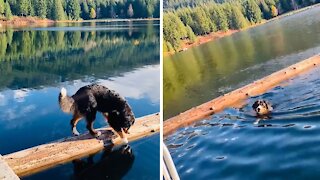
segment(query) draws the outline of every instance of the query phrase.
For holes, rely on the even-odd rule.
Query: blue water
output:
[[[209,118],[195,123],[188,127],[182,128],[173,134],[166,138],[166,142],[172,155],[181,179],[225,179],[319,179],[320,175],[319,165],[320,159],[319,153],[320,151],[320,82],[320,67],[310,72],[290,80],[259,96],[248,99],[246,105],[242,108],[229,108],[220,113],[216,114]],[[265,99],[272,103],[274,110],[271,115],[271,119],[262,120],[256,125],[257,120],[251,106],[256,99]]]
[[[160,102],[159,21],[149,21],[133,23],[88,23],[64,24],[56,27],[40,28],[10,29],[0,33],[0,83],[0,154],[4,155],[69,136],[71,136],[70,124],[71,114],[65,114],[58,108],[58,96],[61,87],[65,87],[70,95],[74,94],[80,87],[93,83],[104,85],[118,92],[127,99],[137,117],[139,117],[160,111]],[[130,143],[132,151],[132,158],[119,165],[119,171],[111,171],[97,170],[109,167],[111,163],[121,158],[127,159],[126,155],[120,153],[119,147],[115,147],[108,153],[100,152],[95,156],[93,165],[98,168],[85,169],[76,171],[75,164],[71,162],[28,177],[23,179],[79,179],[79,174],[86,172],[85,178],[94,174],[102,177],[130,179],[153,179],[159,177],[159,134],[152,136]],[[97,128],[108,125],[99,113],[94,125]],[[78,128],[80,133],[86,133],[85,121],[79,121]],[[113,29],[120,24],[125,28]],[[86,162],[86,158],[84,158],[77,162]],[[105,30],[108,26],[111,30]]]

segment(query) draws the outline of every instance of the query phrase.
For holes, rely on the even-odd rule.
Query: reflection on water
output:
[[[289,81],[285,84],[277,87],[262,95],[250,98],[245,106],[239,109],[233,108],[229,108],[220,113],[213,115],[211,118],[194,123],[193,125],[179,130],[167,138],[166,142],[172,155],[181,179],[194,179],[195,175],[198,179],[317,179],[320,175],[320,171],[316,168],[320,159],[318,155],[320,150],[319,138],[320,124],[320,81],[319,77],[320,71],[320,67],[311,72]],[[273,104],[274,110],[271,115],[270,119],[261,120],[257,125],[255,122],[257,118],[251,106],[258,99],[265,99]]]
[[[303,12],[244,31],[232,35],[188,50],[171,56],[164,59],[164,118],[166,119],[197,105],[201,104],[221,95],[244,85],[303,59],[307,58],[320,52],[320,6],[304,12]]]
[[[95,180],[104,179],[122,179],[125,174],[130,170],[134,161],[134,154],[130,146],[124,145],[114,150],[110,147],[106,147],[103,151],[101,156],[97,162],[95,162],[94,157],[96,155],[91,155],[86,159],[80,160],[82,159],[74,160],[73,162],[75,179],[97,179]]]
[[[0,154],[6,154],[59,139],[71,135],[69,122],[72,115],[65,114],[58,108],[58,96],[61,87],[65,87],[70,95],[75,93],[80,87],[93,83],[104,85],[118,92],[127,99],[137,117],[159,112],[160,95],[159,86],[160,82],[159,47],[159,21],[141,21],[137,22],[112,22],[60,24],[56,27],[13,29],[9,29],[0,32],[0,145]],[[137,141],[140,147],[131,144],[134,152],[143,153],[150,152],[150,156],[142,156],[135,153],[135,159],[132,163],[132,168],[122,174],[123,178],[133,179],[137,178],[136,174],[144,169],[144,165],[154,163],[154,159],[159,161],[159,153],[157,149],[159,142],[159,135]],[[72,162],[28,177],[26,179],[67,179],[73,176]],[[159,178],[159,163],[149,166],[155,169],[149,169],[141,179]],[[108,125],[99,113],[94,125],[96,128]],[[86,132],[85,121],[78,124],[80,133]],[[121,25],[120,29],[114,28]]]

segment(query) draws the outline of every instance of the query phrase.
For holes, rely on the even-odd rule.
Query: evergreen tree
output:
[[[80,4],[78,0],[71,0],[67,1],[67,13],[69,17],[73,20],[79,20],[80,18],[81,9]]]
[[[37,1],[36,2],[36,15],[40,17],[41,18],[46,18],[47,16],[47,4],[46,0],[39,0]]]
[[[260,9],[256,2],[253,0],[248,0],[244,1],[244,5],[243,3],[246,18],[253,24],[256,23],[260,23],[262,19],[262,14]]]
[[[82,15],[80,16],[84,19],[89,19],[90,14],[89,9],[87,2],[88,1],[83,1],[81,5],[81,9]]]
[[[246,20],[240,9],[239,10],[238,6],[233,6],[232,5],[231,10],[230,25],[232,29],[240,29],[245,28],[247,23],[246,24]]]
[[[186,28],[188,38],[192,44],[193,43],[196,41],[196,36],[192,30],[190,26],[187,25]]]
[[[12,17],[11,7],[10,6],[8,2],[6,2],[5,5],[5,10],[4,14],[5,12],[5,17],[10,20]]]
[[[196,35],[201,35],[209,33],[211,29],[210,24],[210,20],[206,15],[202,8],[197,7],[192,13],[191,15],[194,22],[192,26],[191,26]]]
[[[267,4],[264,0],[262,0],[260,3],[260,8],[262,12],[264,18],[266,19],[270,19],[272,17],[271,14],[271,10]]]
[[[127,16],[130,18],[132,18],[134,14],[133,8],[131,2],[130,4],[127,11]]]
[[[5,5],[4,0],[0,0],[0,15],[4,14],[5,12]]]
[[[29,14],[29,4],[28,0],[20,0],[19,5],[19,14],[22,14],[20,15],[25,16]]]
[[[52,15],[54,20],[64,20],[64,10],[62,5],[61,0],[54,0],[53,3],[53,11]]]
[[[271,7],[271,15],[272,17],[276,17],[278,15],[278,11],[276,7],[273,5]]]
[[[90,13],[90,17],[91,19],[95,19],[96,17],[96,12],[93,7],[92,9],[91,7]]]
[[[228,23],[226,15],[220,6],[216,5],[214,5],[210,7],[211,20],[214,21],[218,29],[219,30],[224,31],[228,30]]]

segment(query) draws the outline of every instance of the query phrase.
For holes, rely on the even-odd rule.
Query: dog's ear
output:
[[[252,106],[253,109],[256,109],[259,105],[259,101],[256,101]]]

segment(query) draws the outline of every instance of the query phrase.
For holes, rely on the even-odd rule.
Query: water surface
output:
[[[164,59],[164,85],[163,89],[164,93],[164,119],[171,117],[200,104],[201,104],[240,87],[290,65],[319,53],[320,51],[320,8],[319,6],[312,9],[290,16],[244,31],[190,49],[184,52],[178,53]]]
[[[118,92],[127,99],[137,117],[159,112],[160,94],[159,85],[160,81],[159,50],[159,21],[140,21],[138,22],[101,22],[56,24],[58,26],[50,27],[14,29],[7,29],[0,32],[0,154],[7,154],[69,136],[71,132],[69,122],[72,116],[62,113],[58,106],[58,94],[61,87],[65,87],[70,95],[74,93],[82,86],[93,83],[102,84]],[[79,179],[79,177],[90,177],[95,174],[111,178],[136,179],[153,179],[159,177],[159,134],[131,143],[133,155],[129,158],[118,149],[98,153],[94,158],[94,162],[83,159],[77,163],[70,163],[24,178],[27,179]],[[99,168],[110,167],[110,163],[122,158],[126,162],[119,166],[119,171],[98,171]],[[108,125],[99,114],[94,124],[96,128]],[[78,129],[80,133],[86,132],[85,121],[78,123]],[[79,164],[86,164],[97,168],[78,168]],[[144,174],[137,176],[142,170]],[[78,175],[86,172],[84,176]]]
[[[173,134],[167,137],[165,141],[174,160],[181,179],[213,179],[319,179],[320,175],[319,164],[320,158],[319,154],[320,148],[320,81],[319,77],[320,73],[320,67],[307,74],[302,75],[281,85],[271,90],[260,96],[254,97],[247,100],[247,105],[239,109],[229,108],[220,113],[216,114],[209,118],[195,123],[188,127],[182,128]],[[257,118],[251,107],[256,99],[265,99],[272,103],[274,110],[268,119],[261,120],[256,124]]]

